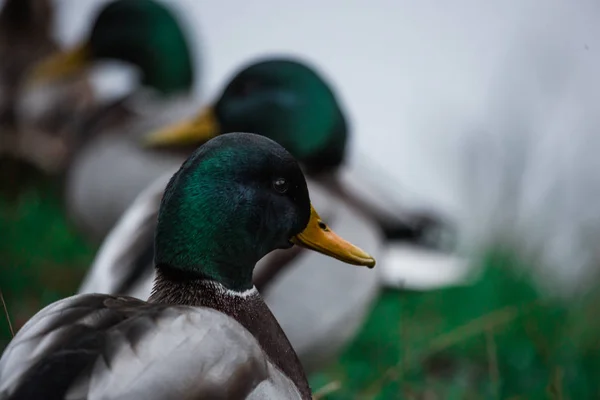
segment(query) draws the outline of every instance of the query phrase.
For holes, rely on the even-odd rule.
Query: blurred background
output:
[[[311,385],[324,399],[600,399],[600,329],[597,294],[600,265],[600,140],[600,41],[600,4],[591,0],[512,0],[499,2],[457,1],[309,1],[292,3],[223,1],[163,0],[180,23],[192,52],[195,77],[190,93],[175,107],[178,114],[190,116],[204,105],[214,103],[231,77],[250,62],[274,56],[289,56],[310,64],[331,87],[350,126],[343,180],[378,213],[407,222],[406,235],[391,228],[376,240],[380,286],[363,305],[368,311],[334,358],[311,367]],[[0,319],[0,337],[4,348],[14,331],[43,306],[76,292],[108,231],[139,192],[155,177],[177,163],[171,158],[127,160],[127,152],[114,152],[117,162],[103,170],[93,163],[88,176],[133,176],[112,188],[127,194],[119,205],[108,191],[64,193],[74,175],[67,167],[53,168],[54,160],[71,158],[81,147],[28,159],[23,153],[43,153],[54,145],[31,133],[29,140],[10,140],[20,130],[34,132],[26,124],[50,104],[72,104],[60,115],[61,124],[71,124],[70,116],[86,115],[75,122],[84,131],[107,121],[90,117],[100,104],[110,104],[135,91],[140,81],[139,67],[115,59],[96,63],[87,76],[92,100],[57,97],[53,87],[14,89],[9,60],[26,57],[28,46],[3,31],[0,40],[0,68],[8,69],[0,85],[0,110],[6,110],[0,120],[0,263],[2,270],[0,285],[7,311]],[[85,39],[107,0],[55,0],[50,32],[59,47],[70,49]],[[96,210],[101,202],[110,203],[111,211],[97,217],[108,225],[90,234],[82,233],[82,217],[68,207],[89,196]],[[436,223],[421,227],[415,215],[431,217]],[[163,107],[154,98],[147,115]],[[15,29],[15,35],[29,35],[33,31]],[[54,120],[42,118],[41,126],[48,127]]]

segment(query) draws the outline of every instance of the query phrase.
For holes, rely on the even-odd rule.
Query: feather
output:
[[[74,296],[52,304],[41,311],[28,322],[8,346],[0,362],[0,393],[3,397],[35,399],[70,399],[143,398],[149,400],[171,398],[200,398],[299,399],[300,395],[292,382],[279,371],[264,354],[254,337],[232,318],[209,308],[152,304],[129,297],[87,294]]]

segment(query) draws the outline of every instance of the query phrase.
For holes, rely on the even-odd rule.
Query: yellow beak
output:
[[[148,136],[144,138],[144,144],[151,147],[156,147],[174,145],[199,145],[220,134],[220,127],[215,115],[213,108],[207,107],[199,113],[196,117],[172,125],[152,133]]]
[[[30,71],[28,78],[28,84],[38,84],[47,81],[55,81],[80,72],[90,65],[91,53],[87,45],[80,45],[68,51],[56,53],[41,61]]]
[[[375,266],[376,262],[374,258],[361,249],[340,237],[328,228],[322,221],[315,209],[311,206],[311,215],[307,227],[300,233],[291,239],[292,243],[318,252],[332,257],[349,264],[364,266],[371,268]]]

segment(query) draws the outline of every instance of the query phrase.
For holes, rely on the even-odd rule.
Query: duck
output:
[[[346,117],[333,90],[316,68],[301,60],[288,57],[270,57],[250,62],[235,73],[213,106],[209,106],[190,118],[148,133],[141,138],[144,146],[158,149],[191,147],[227,131],[253,131],[280,143],[301,163],[315,204],[334,229],[361,247],[370,248],[377,258],[384,245],[383,234],[370,210],[344,192],[344,186],[336,179],[345,162],[345,155],[349,132]],[[316,370],[333,359],[356,334],[378,296],[381,285],[380,273],[370,274],[363,270],[343,268],[333,260],[319,260],[300,247],[273,252],[259,262],[255,271],[254,282],[279,321],[299,356],[306,370]],[[78,293],[92,293],[97,292],[128,295],[146,300],[150,294],[155,273],[152,267],[153,248],[152,243],[159,205],[170,174],[166,172],[145,188],[124,213],[102,243],[92,264],[79,288]],[[303,297],[294,296],[298,287],[311,295]],[[299,314],[315,322],[309,325],[303,324]],[[406,231],[412,228],[406,223]]]
[[[152,0],[114,0],[104,4],[90,25],[89,33],[79,43],[68,49],[52,54],[37,64],[29,73],[28,80],[38,85],[57,85],[81,74],[91,74],[94,67],[107,62],[118,62],[135,68],[139,76],[133,90],[102,103],[81,117],[73,129],[81,140],[64,175],[64,201],[69,220],[91,243],[100,243],[126,207],[157,175],[176,169],[190,152],[182,154],[152,151],[139,146],[139,136],[147,133],[150,128],[181,118],[181,112],[190,108],[190,100],[196,80],[195,59],[188,39],[189,34],[175,12],[164,3]]]
[[[155,235],[155,266],[157,273],[151,297],[146,301],[126,296],[106,294],[78,294],[51,304],[34,315],[13,338],[0,359],[0,392],[3,398],[53,399],[72,398],[142,398],[147,399],[186,398],[309,399],[313,397],[305,373],[289,341],[252,281],[254,267],[262,257],[274,250],[300,246],[350,264],[373,268],[376,260],[366,252],[338,236],[321,218],[312,204],[305,178],[299,164],[281,145],[261,135],[235,132],[221,135],[200,146],[182,165],[169,181],[160,205]],[[300,291],[298,297],[311,295]]]
[[[28,71],[50,54],[61,49],[52,36],[55,10],[53,2],[47,0],[6,0],[0,11],[0,96],[0,158],[19,162],[9,164],[15,167],[16,178],[25,170],[24,166],[29,165],[45,175],[55,175],[61,172],[65,165],[65,161],[74,145],[74,138],[69,135],[73,120],[72,115],[76,115],[90,109],[94,104],[94,96],[90,82],[82,76],[76,76],[67,83],[61,85],[61,90],[49,87],[43,89],[27,85]]]

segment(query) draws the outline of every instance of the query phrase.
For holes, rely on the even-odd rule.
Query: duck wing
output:
[[[84,294],[64,299],[46,307],[25,324],[6,349],[0,361],[0,399],[148,399],[242,399],[297,399],[301,398],[293,383],[274,366],[262,351],[255,338],[235,320],[218,311],[207,308],[153,304],[129,297],[92,294]]]

